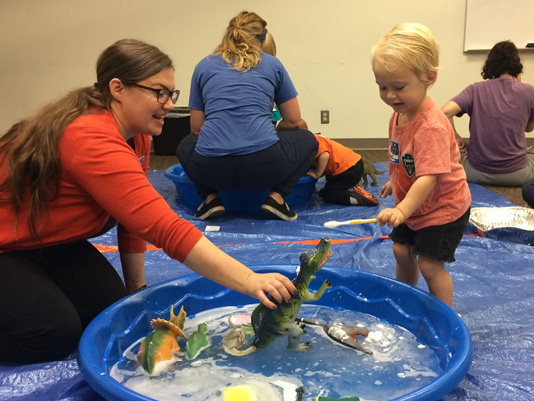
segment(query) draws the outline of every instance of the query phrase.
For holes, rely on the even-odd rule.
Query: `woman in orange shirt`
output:
[[[101,54],[97,63],[97,81],[94,86],[75,90],[12,127],[0,140],[0,284],[0,362],[33,363],[60,359],[74,351],[84,328],[98,313],[122,297],[145,286],[144,271],[144,252],[147,241],[161,248],[170,256],[202,275],[232,289],[258,298],[269,307],[276,307],[267,294],[279,301],[288,300],[295,287],[287,277],[279,274],[258,274],[220,250],[189,222],[179,218],[146,178],[151,136],[161,134],[165,115],[173,108],[179,94],[175,88],[173,67],[171,59],[155,47],[139,41],[127,39],[116,42]],[[110,263],[87,239],[104,233],[117,224],[118,243],[125,284]]]

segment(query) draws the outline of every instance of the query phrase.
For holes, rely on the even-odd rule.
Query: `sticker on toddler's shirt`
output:
[[[415,166],[413,154],[407,153],[402,156],[402,163],[408,177],[412,177],[415,173]]]
[[[390,163],[394,164],[399,165],[399,143],[397,142],[392,141],[390,147]]]

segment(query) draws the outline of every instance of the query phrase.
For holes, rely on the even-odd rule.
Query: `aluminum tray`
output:
[[[469,222],[475,227],[480,235],[490,238],[530,245],[534,245],[534,209],[521,207],[482,207],[471,209],[471,213]]]

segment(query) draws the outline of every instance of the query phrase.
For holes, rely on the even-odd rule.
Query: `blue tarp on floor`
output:
[[[473,347],[473,363],[465,379],[442,400],[534,400],[534,296],[534,247],[477,236],[473,227],[469,225],[456,254],[457,261],[447,267],[454,281],[454,310],[462,316],[472,335]],[[347,267],[395,277],[395,265],[391,242],[387,237],[390,229],[373,224],[343,226],[328,230],[322,226],[326,221],[376,217],[380,208],[392,207],[392,198],[380,200],[380,207],[347,207],[323,204],[316,191],[307,203],[292,208],[300,214],[296,222],[272,221],[260,211],[243,214],[226,213],[214,221],[204,222],[193,218],[194,211],[179,200],[173,183],[165,177],[163,171],[150,171],[149,179],[180,217],[190,220],[224,251],[251,267],[257,264],[299,264],[298,258],[301,252],[310,248],[311,242],[328,235],[333,241],[333,257],[327,262],[330,267]],[[0,365],[0,399],[25,400],[45,399],[82,401],[103,400],[84,382],[74,355],[62,361],[24,366]],[[191,272],[181,264],[167,257],[161,250],[146,253],[146,277],[148,286]],[[472,207],[496,206],[500,207],[513,206],[506,198],[477,185],[470,185],[473,198]],[[115,233],[111,232],[92,241],[99,245],[116,245]],[[379,188],[387,181],[387,174],[378,176],[379,186],[365,188],[378,198]],[[120,272],[118,252],[105,252],[108,258]],[[386,163],[375,163],[378,170],[386,170]],[[426,285],[421,278],[419,287],[426,290]],[[318,181],[317,189],[325,183]]]

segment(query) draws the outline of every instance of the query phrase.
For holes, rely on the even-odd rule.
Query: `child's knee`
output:
[[[445,273],[448,275],[448,273],[444,266],[444,262],[439,260],[426,257],[422,256],[419,256],[418,261],[418,265],[421,273],[426,280],[432,279],[434,277],[441,275]]]
[[[397,242],[393,242],[393,252],[396,260],[399,261],[411,261],[415,259],[416,255],[415,255],[413,246],[412,246],[408,244],[402,244]]]

